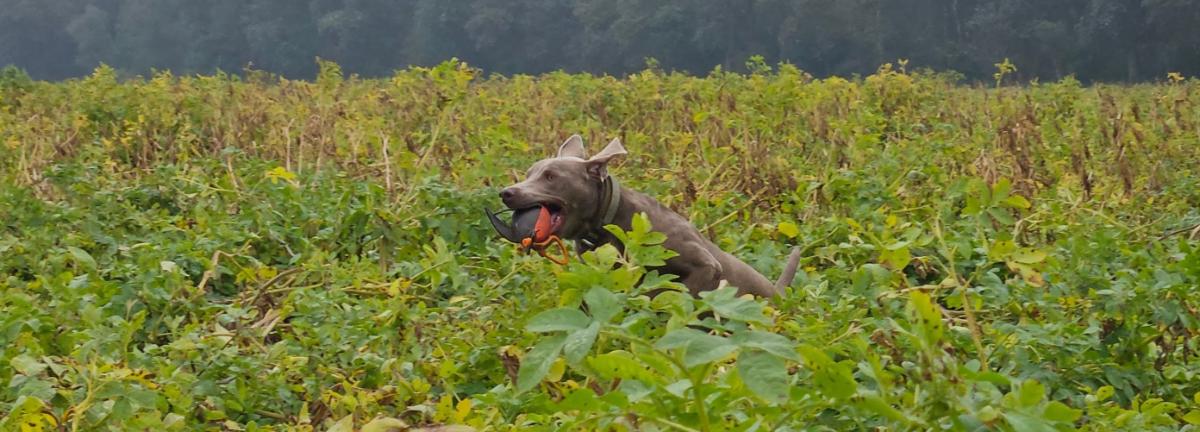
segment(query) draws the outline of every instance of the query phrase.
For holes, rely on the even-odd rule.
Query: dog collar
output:
[[[621,191],[619,183],[614,177],[608,176],[600,185],[600,201],[604,205],[597,207],[592,226],[590,230],[576,240],[576,252],[581,258],[585,251],[592,250],[604,243],[604,239],[609,238],[608,233],[604,230],[605,226],[613,223],[621,200]]]
[[[617,180],[612,176],[608,176],[606,180],[608,192],[608,197],[605,208],[604,215],[600,222],[601,222],[600,228],[606,225],[612,224],[617,212],[621,198],[620,186]]]

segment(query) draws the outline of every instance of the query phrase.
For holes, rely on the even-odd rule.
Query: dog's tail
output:
[[[785,288],[789,286],[793,281],[798,268],[801,255],[801,247],[795,246],[788,258],[787,263],[782,274],[775,284],[775,291],[780,294],[784,293]]]

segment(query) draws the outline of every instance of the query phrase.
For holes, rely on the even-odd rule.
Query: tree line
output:
[[[909,66],[958,71],[971,80],[988,80],[1005,57],[1017,66],[1015,78],[1050,80],[1072,75],[1083,81],[1130,81],[1161,80],[1171,71],[1193,76],[1200,71],[1200,0],[494,0],[0,0],[0,65],[16,65],[38,79],[59,79],[84,75],[103,62],[128,75],[163,70],[184,73],[240,72],[248,68],[295,78],[312,78],[317,70],[316,57],[336,61],[349,73],[379,77],[410,65],[430,65],[454,56],[486,71],[507,74],[559,71],[621,74],[645,68],[649,59],[664,69],[704,74],[716,67],[743,71],[750,56],[759,55],[768,63],[789,62],[816,76],[866,74],[884,63],[907,58]]]

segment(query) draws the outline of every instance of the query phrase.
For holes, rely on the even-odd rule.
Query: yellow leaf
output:
[[[264,266],[257,269],[258,277],[261,280],[267,280],[275,276],[279,273],[275,268],[271,267]]]
[[[782,222],[778,224],[777,229],[780,233],[789,238],[795,238],[799,233],[799,229],[797,225],[793,223],[789,222]]]
[[[565,359],[560,357],[552,364],[548,373],[545,379],[551,382],[557,382],[561,380],[563,375],[565,371],[566,366]]]
[[[344,417],[335,423],[327,432],[353,432],[353,414]]]
[[[1034,249],[1023,249],[1017,252],[1016,252],[1011,255],[1011,260],[1023,264],[1035,264],[1044,261],[1048,255],[1046,252]]]
[[[462,423],[469,414],[473,404],[470,399],[462,399],[456,406],[454,420],[457,423]]]
[[[362,432],[390,432],[407,430],[409,426],[404,422],[395,418],[384,417],[373,420],[362,427]]]
[[[309,414],[309,410],[308,401],[303,402],[299,411],[298,415],[297,424],[307,424],[312,423]]]
[[[435,421],[444,422],[448,422],[454,414],[453,397],[452,395],[444,395],[438,402],[435,408],[435,412],[433,417]]]
[[[1004,199],[1003,203],[1012,208],[1027,209],[1031,207],[1031,203],[1027,199],[1020,195],[1012,195]]]
[[[1024,280],[1032,286],[1041,287],[1045,285],[1044,279],[1040,273],[1029,265],[1020,263],[1013,261],[1006,263],[1010,269],[1021,275]]]
[[[855,220],[851,218],[846,218],[846,222],[848,225],[856,230],[861,230],[862,226]]]
[[[277,183],[279,179],[290,182],[295,180],[296,175],[285,168],[280,166],[270,170],[266,173],[266,177],[273,183]]]

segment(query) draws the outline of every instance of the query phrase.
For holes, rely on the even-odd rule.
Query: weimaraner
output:
[[[780,293],[792,282],[799,262],[800,250],[794,247],[780,278],[774,284],[743,261],[723,251],[705,237],[686,219],[649,196],[621,186],[608,174],[607,165],[616,157],[628,154],[618,139],[614,139],[598,154],[588,157],[581,136],[573,135],[560,146],[557,156],[536,162],[528,171],[526,179],[501,191],[500,196],[508,209],[519,210],[540,206],[549,209],[551,233],[563,239],[576,240],[577,254],[610,243],[621,249],[621,243],[602,227],[609,223],[630,231],[633,214],[645,212],[654,229],[667,235],[663,246],[678,253],[657,270],[677,276],[693,295],[718,288],[722,279],[738,289],[738,295],[751,294],[768,298]]]

